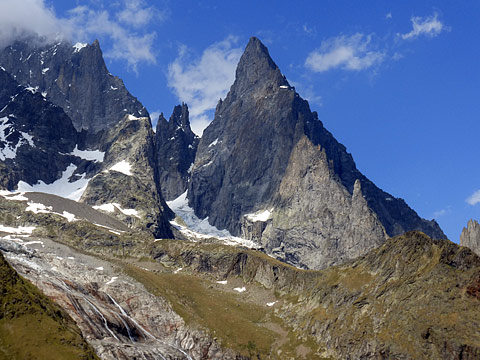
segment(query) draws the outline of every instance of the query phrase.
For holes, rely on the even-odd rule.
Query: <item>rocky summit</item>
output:
[[[195,158],[199,139],[192,131],[190,126],[188,106],[185,104],[176,106],[168,122],[162,113],[158,119],[155,136],[155,154],[158,166],[157,171],[162,193],[166,200],[173,200],[177,198],[187,190],[187,186]]]
[[[317,115],[288,82],[270,56],[266,47],[256,38],[251,38],[237,67],[235,81],[225,99],[218,103],[214,119],[205,130],[200,141],[188,191],[189,203],[201,219],[207,217],[211,224],[257,242],[269,253],[298,266],[309,268],[322,268],[360,255],[383,242],[386,238],[411,230],[421,230],[435,238],[446,238],[436,222],[422,219],[403,201],[379,189],[357,169],[352,157],[346,150],[324,127]]]
[[[468,223],[466,228],[464,227],[460,236],[460,245],[468,247],[476,253],[480,255],[480,225],[476,220],[470,219]]]

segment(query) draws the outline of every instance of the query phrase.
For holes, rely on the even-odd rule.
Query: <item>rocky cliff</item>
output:
[[[175,199],[186,191],[197,149],[199,138],[192,131],[190,125],[188,108],[186,104],[176,106],[168,122],[162,114],[160,115],[157,123],[155,137],[155,154],[157,161],[157,171],[162,193],[166,200],[171,200]]]
[[[67,41],[43,45],[38,38],[32,38],[24,41],[18,41],[4,49],[0,53],[0,63],[20,84],[33,87],[45,95],[48,100],[62,108],[71,119],[77,131],[88,130],[92,133],[107,129],[118,122],[124,115],[129,114],[139,117],[147,117],[148,113],[140,102],[128,92],[121,79],[111,74],[106,67],[98,40],[90,44],[77,43],[73,46]]]
[[[10,190],[15,189],[20,180],[32,185],[40,181],[48,184],[58,180],[70,165],[74,168],[71,175],[75,175],[79,177],[87,172],[92,173],[97,168],[95,162],[86,160],[72,154],[75,148],[82,137],[75,129],[70,119],[61,108],[53,104],[33,88],[20,85],[4,70],[0,68],[0,170],[0,186]]]
[[[130,226],[151,231],[157,237],[173,237],[168,219],[173,216],[162,196],[156,168],[154,137],[149,116],[145,108],[128,92],[120,79],[109,73],[105,65],[99,43],[72,45],[64,41],[54,44],[42,45],[37,37],[26,41],[17,42],[0,51],[0,63],[4,69],[0,79],[5,85],[1,99],[3,110],[9,114],[3,120],[2,131],[8,131],[8,144],[4,138],[0,138],[0,144],[19,151],[15,161],[7,159],[0,165],[12,169],[3,176],[1,185],[9,189],[35,190],[48,192],[85,202],[113,215]],[[73,188],[71,193],[58,192],[63,188]],[[19,88],[15,87],[14,81],[21,84]],[[15,80],[8,76],[8,71]]]
[[[446,238],[436,222],[422,219],[402,200],[382,191],[358,171],[351,155],[323,126],[316,112],[311,112],[308,104],[287,81],[271,58],[265,46],[257,38],[251,38],[237,67],[235,81],[225,99],[218,103],[214,120],[205,130],[199,144],[188,192],[189,203],[200,218],[208,217],[210,223],[222,229],[226,228],[234,234],[253,239],[264,246],[269,252],[296,265],[317,268],[358,256],[385,240],[386,236],[394,236],[409,230],[418,229],[436,238]],[[314,156],[322,159],[302,157],[301,151],[309,151]],[[336,189],[338,196],[331,196],[330,186]],[[295,183],[303,184],[301,190],[295,191]],[[313,253],[309,259],[301,259],[305,253]]]
[[[460,236],[460,245],[468,247],[480,256],[480,227],[479,223],[474,219],[469,220],[466,228],[463,228],[462,232]]]

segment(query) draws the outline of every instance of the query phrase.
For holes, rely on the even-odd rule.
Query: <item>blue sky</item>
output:
[[[90,42],[99,38],[110,71],[124,79],[126,86],[156,117],[162,111],[168,118],[174,105],[185,100],[191,107],[193,128],[198,132],[213,118],[213,110],[219,97],[224,97],[233,80],[235,65],[250,36],[257,36],[266,44],[275,62],[301,95],[309,100],[312,110],[316,110],[324,124],[353,155],[359,169],[380,187],[398,197],[402,198],[423,217],[436,219],[450,239],[458,242],[460,232],[470,218],[480,219],[480,173],[478,143],[480,131],[480,47],[477,42],[480,35],[480,1],[372,1],[367,2],[353,1],[245,1],[119,0],[113,1],[91,0],[74,1],[56,0],[0,0],[0,20],[9,31],[0,32],[0,46],[26,29],[50,36],[60,33],[74,41]]]

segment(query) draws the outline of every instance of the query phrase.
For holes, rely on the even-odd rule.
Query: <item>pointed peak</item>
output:
[[[281,73],[278,67],[272,59],[266,46],[256,37],[251,37],[240,60],[236,70],[236,79],[233,88],[234,92],[242,93],[254,87],[260,86],[262,87],[268,84],[276,86],[287,85],[288,87],[288,83]]]

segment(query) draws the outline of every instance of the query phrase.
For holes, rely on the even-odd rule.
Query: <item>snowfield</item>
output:
[[[177,216],[181,217],[187,226],[185,227],[174,220],[169,222],[175,227],[187,236],[199,239],[207,239],[213,237],[217,238],[228,245],[239,245],[251,248],[256,246],[255,242],[237,237],[232,236],[228,230],[220,230],[208,223],[208,217],[204,219],[200,219],[194,214],[194,210],[188,206],[187,192],[185,192],[176,199],[167,203],[171,210],[174,211]]]

